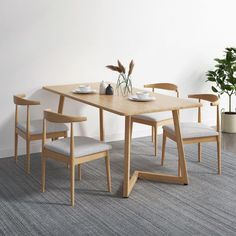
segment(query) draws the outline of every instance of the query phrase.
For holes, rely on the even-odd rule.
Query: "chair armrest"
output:
[[[58,123],[70,123],[86,121],[87,119],[86,117],[82,116],[71,116],[65,115],[58,113],[53,112],[48,109],[46,110],[44,110],[44,118],[49,121],[51,122]]]
[[[14,104],[19,105],[40,105],[40,102],[35,100],[25,99],[25,96],[27,95],[23,94],[17,94],[19,95],[14,95],[13,100],[14,100]]]
[[[176,91],[177,93],[178,89],[178,86],[174,84],[170,83],[156,83],[154,84],[147,84],[143,86],[146,88],[151,88],[155,89],[153,88],[167,90]]]
[[[215,106],[219,105],[219,100],[218,96],[217,96],[213,94],[192,94],[188,95],[188,98],[192,98],[197,99],[208,101],[211,103],[211,106]]]

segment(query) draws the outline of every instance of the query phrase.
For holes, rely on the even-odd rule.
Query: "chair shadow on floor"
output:
[[[16,166],[13,158],[2,159],[0,163],[0,176],[3,176],[0,180],[1,187],[0,194],[0,200],[11,202],[26,202],[34,204],[66,206],[71,205],[67,201],[67,196],[69,200],[69,172],[67,168],[64,164],[56,164],[53,162],[47,161],[47,184],[45,193],[41,193],[40,189],[41,181],[41,166],[40,153],[36,154],[32,154],[32,171],[31,175],[26,175],[24,168],[25,156],[21,156],[17,165]],[[123,200],[122,196],[123,186],[122,182],[123,178],[123,150],[119,149],[120,150],[112,152],[113,158],[111,158],[111,171],[113,176],[112,193],[105,192],[106,184],[105,175],[100,175],[103,162],[89,165],[84,167],[81,183],[76,180],[76,197],[79,201],[81,195],[86,201],[86,196],[96,199],[96,197],[105,197],[109,199],[113,198]],[[167,157],[165,167],[160,167],[160,159],[147,158],[145,155],[135,152],[131,154],[132,167],[131,172],[137,169],[140,169],[140,166],[148,171],[165,172],[177,174],[177,151],[175,145],[167,145],[169,155]],[[186,157],[190,181],[199,175],[208,177],[213,176],[218,176],[214,160],[209,159],[208,155],[200,164],[195,158],[196,148],[189,147],[191,148],[186,150]],[[57,194],[62,200],[54,198]],[[153,181],[153,184],[158,185],[161,183]],[[133,148],[138,148],[139,145],[134,145]],[[116,150],[116,143],[114,143],[114,150]],[[124,146],[120,142],[118,146]],[[7,195],[4,191],[9,192]],[[61,190],[62,196],[59,195]],[[98,180],[96,177],[100,176]],[[148,144],[146,148],[149,148]]]
[[[10,203],[26,203],[46,205],[63,205],[67,206],[70,205],[65,198],[69,197],[69,187],[68,170],[66,166],[60,165],[53,165],[53,163],[49,163],[50,171],[55,172],[50,175],[49,180],[47,184],[47,191],[44,193],[41,192],[40,172],[40,168],[34,169],[38,171],[36,173],[32,172],[29,176],[25,173],[24,164],[24,155],[19,160],[17,166],[12,158],[6,158],[1,160],[0,165],[0,169],[11,169],[10,173],[6,170],[6,171],[0,173],[3,175],[2,182],[0,179],[0,184],[2,187],[0,191],[0,200],[6,201]],[[88,181],[84,180],[83,184],[89,184],[88,188],[85,186],[79,189],[79,182],[75,181],[77,186],[75,190],[76,194],[76,198],[80,199],[80,196],[103,197],[115,198],[119,198],[122,196],[119,194],[120,190],[110,193],[106,191],[106,182],[101,188],[101,186],[96,189],[91,189],[97,185],[92,182],[93,177]],[[37,153],[32,161],[36,166],[40,166],[40,159]],[[60,191],[62,194],[61,199],[62,199],[61,203],[60,200],[55,198],[55,202],[52,195],[60,197]],[[61,182],[63,186],[58,186],[56,185]],[[85,178],[90,176],[85,173]],[[54,174],[59,172],[59,176]],[[101,179],[105,178],[105,176],[101,176]],[[5,192],[10,192],[6,195]],[[35,198],[35,201],[30,200]]]
[[[121,188],[116,191],[116,193],[110,193],[104,190],[99,190],[81,189],[75,189],[76,198],[78,198],[78,201],[81,195],[86,195],[100,197],[118,198],[122,199],[121,198],[122,190],[122,185]],[[70,206],[70,202],[66,203],[47,201],[23,201],[24,203],[28,203],[42,205],[51,205],[66,206]],[[69,185],[68,188],[57,188],[59,190],[61,190],[66,193],[68,192],[68,199],[69,197]],[[44,195],[48,193],[47,192],[43,193],[40,192],[40,194]],[[51,188],[52,191],[56,189],[56,188]]]

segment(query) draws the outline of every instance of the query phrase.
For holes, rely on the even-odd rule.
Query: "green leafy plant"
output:
[[[206,75],[207,75],[207,81],[214,82],[215,84],[216,85],[211,87],[213,92],[217,93],[220,97],[223,94],[227,94],[229,98],[229,112],[231,112],[232,96],[236,95],[236,48],[226,48],[224,57],[222,59],[218,59],[218,58],[214,59],[217,63],[215,66],[216,70],[208,71]]]
[[[118,94],[120,89],[123,95],[128,95],[126,94],[132,93],[132,84],[131,75],[133,71],[134,65],[134,63],[132,59],[129,65],[129,69],[127,73],[125,68],[119,60],[117,62],[117,66],[111,65],[107,65],[106,67],[110,69],[119,73],[119,74],[116,85],[116,89],[118,92]]]

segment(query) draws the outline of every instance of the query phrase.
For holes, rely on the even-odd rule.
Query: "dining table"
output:
[[[97,91],[90,94],[80,94],[72,92],[82,84],[76,84],[56,85],[44,86],[43,89],[59,95],[58,113],[63,113],[64,102],[65,98],[71,99],[97,108],[99,109],[100,140],[104,141],[105,134],[104,129],[104,119],[103,121],[104,111],[107,111],[125,117],[124,138],[124,155],[123,178],[123,197],[128,198],[138,179],[143,179],[162,182],[186,185],[189,184],[187,168],[181,133],[179,117],[179,110],[193,108],[197,108],[202,106],[202,104],[188,99],[179,98],[167,95],[151,92],[150,91],[151,96],[155,97],[155,100],[144,102],[132,101],[126,96],[116,93],[113,95],[103,95],[99,94],[99,83],[86,83],[93,89]],[[179,159],[177,168],[179,169],[178,174],[175,175],[171,174],[166,174],[158,172],[149,172],[140,170],[136,170],[131,174],[131,117],[134,115],[157,112],[168,111],[172,112],[173,120],[175,131],[175,136],[177,141],[178,159]],[[133,88],[133,93],[141,90]]]

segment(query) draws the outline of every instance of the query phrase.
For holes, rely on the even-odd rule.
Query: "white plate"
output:
[[[157,99],[155,97],[151,97],[151,96],[147,98],[141,99],[136,96],[137,95],[133,95],[127,98],[132,101],[143,102],[153,101]]]
[[[76,89],[72,91],[73,93],[78,94],[91,94],[96,93],[96,90],[92,89],[87,91],[81,91],[80,89]]]

